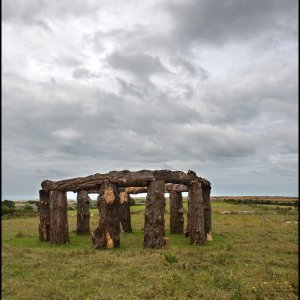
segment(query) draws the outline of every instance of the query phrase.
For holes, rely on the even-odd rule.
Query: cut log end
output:
[[[207,233],[206,237],[206,241],[213,241],[211,232]]]
[[[104,197],[107,204],[111,204],[115,201],[115,197],[113,189],[110,187],[108,187],[104,192]]]
[[[120,236],[119,238],[120,230],[120,223],[119,208],[120,204],[119,191],[117,185],[106,181],[100,188],[98,200],[99,214],[100,215],[98,228],[93,232],[92,237],[92,241],[96,249],[109,249],[116,248],[120,246]]]

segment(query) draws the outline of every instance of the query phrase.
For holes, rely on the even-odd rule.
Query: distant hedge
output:
[[[262,200],[254,199],[223,199],[223,201],[228,203],[235,204],[259,204],[268,205],[287,206],[299,206],[299,201],[295,200],[285,201],[278,201],[268,200],[260,199]]]
[[[39,206],[37,202],[36,204],[37,201],[28,201],[24,206],[20,208],[16,208],[15,203],[14,201],[10,200],[5,200],[1,201],[1,216],[11,217],[26,216],[36,216],[39,210]]]
[[[2,201],[1,202],[1,213],[2,217],[4,215],[13,214],[16,210],[14,201],[8,200],[4,200]]]

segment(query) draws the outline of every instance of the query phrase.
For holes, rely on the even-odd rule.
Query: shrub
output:
[[[7,206],[9,208],[15,208],[15,204],[14,201],[10,200],[3,200],[2,203],[2,205]]]
[[[18,210],[17,210],[20,214],[20,216],[32,216],[36,215],[37,211],[37,209],[35,209],[32,205],[26,204],[24,207]]]
[[[31,200],[26,203],[30,204],[35,205],[35,206],[34,210],[39,211],[40,211],[40,202],[37,200]]]
[[[1,216],[8,215],[13,215],[16,210],[14,201],[8,200],[3,200],[5,201],[1,201]]]
[[[3,205],[2,203],[1,210],[1,214],[2,216],[7,215],[12,215],[16,210],[15,208],[11,208],[6,205]]]
[[[34,209],[31,205],[27,204],[22,208],[22,210],[24,213],[31,212],[35,211],[34,210]]]

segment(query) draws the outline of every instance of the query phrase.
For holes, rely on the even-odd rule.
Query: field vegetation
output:
[[[69,221],[70,241],[69,245],[55,246],[38,240],[38,216],[2,219],[2,299],[215,299],[298,299],[298,207],[280,206],[280,210],[275,206],[226,203],[220,199],[212,203],[213,242],[206,242],[203,247],[192,246],[184,235],[169,235],[169,207],[167,203],[165,214],[167,245],[164,249],[159,250],[143,249],[143,241],[144,205],[131,206],[133,233],[121,234],[121,248],[103,251],[93,249],[90,236],[76,235],[76,211],[69,210]],[[94,208],[91,211],[91,229],[96,229],[98,221],[98,210]],[[233,214],[224,214],[230,210]]]

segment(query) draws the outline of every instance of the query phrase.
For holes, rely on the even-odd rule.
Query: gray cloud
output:
[[[92,78],[96,78],[100,76],[98,75],[94,73],[93,73],[87,69],[85,68],[77,68],[73,71],[72,75],[75,79]]]
[[[33,22],[42,28],[46,31],[50,33],[52,33],[51,26],[45,21],[41,20],[37,20]]]
[[[60,55],[54,59],[55,63],[68,67],[77,67],[81,65],[82,64],[82,60],[80,58],[73,55],[70,55],[66,54],[64,55]]]
[[[4,21],[15,22],[21,22],[25,24],[30,24],[34,20],[44,15],[51,18],[57,18],[73,16],[77,17],[84,16],[88,14],[92,14],[98,8],[94,2],[95,1],[87,1],[83,2],[78,0],[73,1],[71,6],[68,0],[56,1],[51,1],[29,0],[25,2],[21,0],[4,0],[2,3],[2,17]]]
[[[204,0],[202,1],[187,1],[176,3],[170,2],[164,6],[172,14],[175,25],[174,30],[172,33],[173,38],[184,44],[197,42],[206,43],[213,45],[221,45],[228,42],[244,42],[249,39],[253,39],[262,34],[274,35],[283,34],[287,36],[291,35],[295,38],[298,32],[297,19],[298,3],[294,0],[283,1],[277,0],[268,0],[242,1],[238,0],[228,1]]]
[[[26,5],[21,1],[3,1],[3,80],[2,84],[3,152],[3,196],[12,198],[37,197],[40,182],[45,179],[61,179],[117,169],[154,169],[165,168],[186,170],[191,169],[212,181],[213,194],[270,194],[293,195],[297,194],[298,133],[297,74],[298,68],[297,53],[295,1],[220,1],[203,1],[162,2],[156,1],[136,7],[132,2],[116,6],[109,1],[97,2],[72,2],[71,7],[68,1],[29,1]]]
[[[155,56],[154,57],[150,55],[142,53],[128,54],[123,54],[115,52],[106,59],[110,66],[117,69],[128,71],[138,76],[145,76],[150,75],[156,73],[161,73],[168,72],[167,68],[163,65],[159,57]]]

